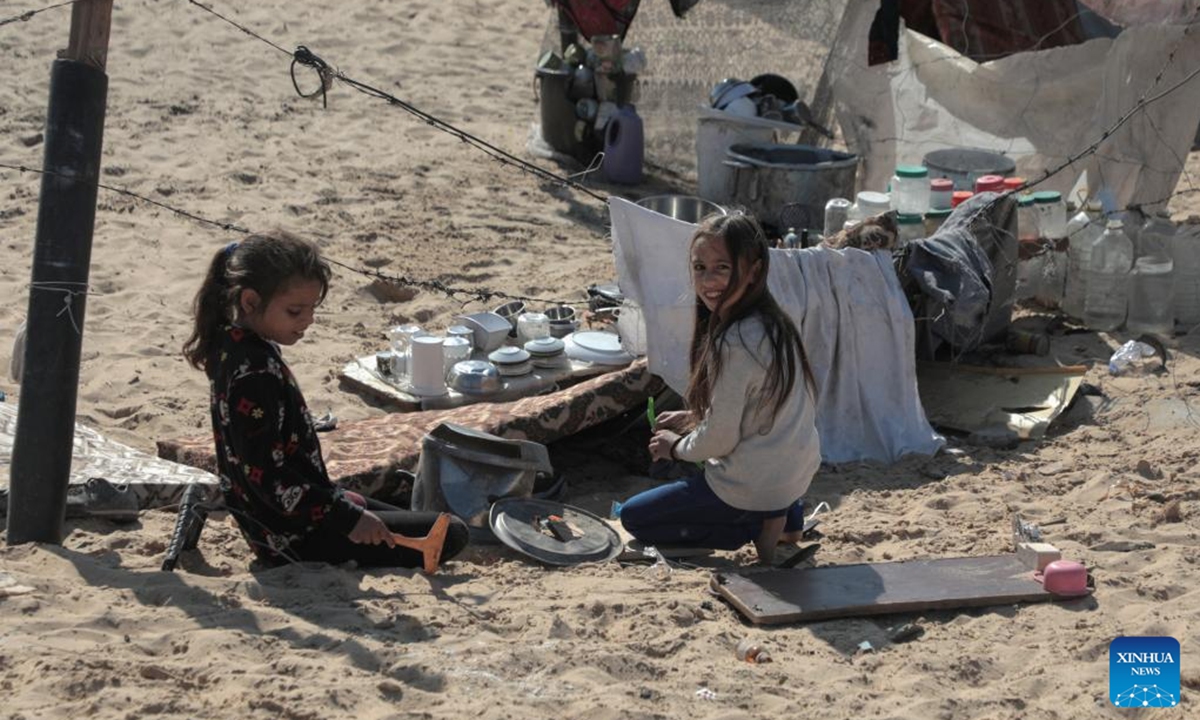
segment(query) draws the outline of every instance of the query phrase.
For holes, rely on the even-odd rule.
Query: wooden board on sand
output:
[[[1006,555],[831,566],[791,570],[773,570],[748,574],[718,573],[713,578],[713,588],[756,625],[940,609],[985,606],[1025,602],[1041,602],[1057,598],[1047,591],[1015,554]]]

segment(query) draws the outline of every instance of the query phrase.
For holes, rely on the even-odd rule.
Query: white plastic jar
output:
[[[862,220],[891,211],[891,197],[886,193],[870,191],[860,191],[856,196],[857,220]]]
[[[897,167],[895,173],[891,180],[891,198],[893,207],[900,215],[922,215],[929,210],[931,191],[927,168],[923,166],[902,166]]]

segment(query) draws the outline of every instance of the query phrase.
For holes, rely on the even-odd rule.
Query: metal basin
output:
[[[662,195],[641,199],[637,204],[648,209],[684,222],[696,224],[709,215],[727,215],[726,209],[710,201],[695,196],[675,195]]]

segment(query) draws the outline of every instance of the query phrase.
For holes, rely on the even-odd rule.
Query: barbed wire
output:
[[[252,232],[248,229],[231,223],[212,220],[172,206],[126,189],[110,185],[97,181],[84,181],[78,177],[43,168],[37,168],[0,162],[0,168],[14,170],[21,172],[58,177],[75,182],[85,182],[92,186],[139,200],[200,223],[212,225],[228,231],[232,231],[247,234]]]
[[[425,280],[399,275],[388,274],[375,269],[354,266],[331,257],[325,256],[329,263],[361,275],[405,287],[414,287],[443,294],[455,299],[468,298],[464,303],[474,300],[486,303],[495,298],[511,301],[515,300],[551,305],[568,305],[581,299],[569,300],[520,295],[484,287],[474,288],[461,288],[436,280]],[[76,182],[80,182],[144,202],[190,220],[240,234],[254,234],[254,230],[231,223],[213,220],[154,199],[130,190],[95,181],[84,181],[78,177],[43,168],[37,168],[0,162],[0,169],[8,169],[26,173],[59,177]]]
[[[60,8],[80,2],[80,0],[68,0],[66,1],[27,11],[15,16],[0,20],[0,27],[11,23],[28,21],[35,16],[53,9]]]
[[[380,99],[414,116],[433,128],[448,134],[464,143],[481,151],[499,163],[532,175],[540,180],[576,190],[606,204],[607,197],[583,185],[570,177],[560,175],[514,155],[503,149],[425,111],[381,89],[351,77],[329,64],[303,45],[297,47],[295,52],[288,51],[278,44],[195,0],[188,0],[189,4],[209,13],[253,38],[292,58],[289,70],[297,93],[303,97],[312,97],[319,93],[327,105],[326,91],[334,79],[363,94]],[[307,94],[301,91],[295,77],[295,64],[309,67],[318,74],[321,86],[317,91]]]

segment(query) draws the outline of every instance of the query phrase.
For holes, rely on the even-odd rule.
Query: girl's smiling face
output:
[[[322,300],[323,285],[317,280],[296,280],[288,283],[264,305],[260,295],[252,289],[243,290],[240,302],[242,324],[264,338],[282,345],[293,345],[302,338],[306,329],[313,323],[315,310]]]
[[[744,295],[753,278],[753,269],[749,272],[741,271],[735,285],[731,287],[735,269],[735,261],[731,256],[723,238],[715,236],[705,235],[700,237],[693,243],[691,251],[691,262],[693,286],[698,297],[709,311],[719,314],[718,308],[731,306]]]

